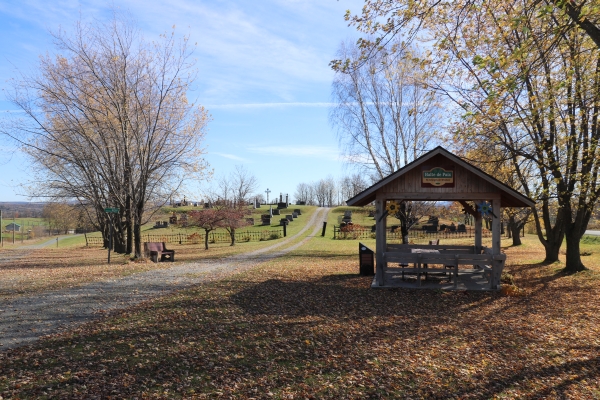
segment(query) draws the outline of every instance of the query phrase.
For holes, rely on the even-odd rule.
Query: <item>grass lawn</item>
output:
[[[36,344],[0,353],[0,396],[7,398],[275,398],[279,399],[330,398],[497,398],[600,399],[600,242],[586,243],[584,261],[591,270],[567,277],[559,273],[562,264],[540,265],[544,252],[534,236],[528,235],[520,247],[506,247],[507,269],[521,289],[520,295],[506,297],[498,293],[481,293],[370,289],[371,277],[358,276],[357,241],[336,241],[318,236],[294,252],[224,281],[214,282],[145,303]]]
[[[263,206],[259,209],[253,209],[252,214],[247,217],[255,219],[255,225],[237,229],[238,236],[246,232],[252,232],[275,231],[280,233],[283,231],[283,227],[279,225],[279,220],[285,217],[286,214],[290,214],[296,209],[300,209],[302,214],[287,226],[287,236],[293,236],[301,230],[305,223],[313,214],[318,207],[312,206],[300,206],[292,205],[287,209],[280,210],[281,215],[273,215],[272,221],[272,225],[261,225],[261,214],[268,214],[270,208]],[[176,235],[181,234],[187,236],[197,232],[203,235],[205,230],[191,226],[184,227],[176,225],[171,225],[167,228],[154,229],[154,223],[148,223],[142,227],[142,235]],[[175,210],[178,214],[196,210],[200,211],[202,208],[187,206],[188,207],[166,208],[164,210]],[[64,245],[79,245],[80,246],[85,244],[85,238],[81,236],[71,242],[65,242]],[[165,212],[158,217],[158,220],[167,220],[172,212]],[[88,237],[101,237],[100,232],[88,234]],[[225,228],[220,228],[212,232],[219,233],[226,233]],[[62,241],[59,245],[63,245]]]

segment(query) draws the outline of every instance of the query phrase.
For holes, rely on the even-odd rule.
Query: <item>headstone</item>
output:
[[[273,215],[281,215],[280,210],[278,209],[273,209],[272,211]]]
[[[272,207],[271,205],[269,211],[269,216],[272,217],[273,216]]]
[[[262,216],[261,221],[263,226],[264,225],[270,225],[271,223],[271,218],[268,216]]]
[[[280,202],[277,204],[277,208],[280,209],[286,209],[287,207],[286,203],[282,202]]]
[[[289,221],[285,218],[281,219],[280,220],[280,224],[281,226],[286,225],[290,224],[289,223]]]
[[[293,215],[287,215],[285,216],[287,220],[291,222],[292,220],[293,222]]]
[[[298,214],[294,212],[293,211],[292,216],[294,219],[298,217]]]
[[[301,210],[299,209],[294,209],[294,211],[297,215],[301,215]]]
[[[295,204],[300,205],[306,205],[306,201],[297,201],[297,203]]]
[[[261,208],[261,204],[258,202],[257,201],[256,208]]]
[[[210,204],[207,202],[205,203],[204,204],[204,208],[206,209],[210,208]]]

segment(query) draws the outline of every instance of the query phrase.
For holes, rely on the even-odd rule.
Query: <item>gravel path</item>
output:
[[[52,238],[45,242],[40,243],[32,245],[19,246],[19,247],[7,251],[2,259],[0,259],[0,264],[9,263],[28,256],[33,250],[40,249],[56,245],[58,240],[74,237],[81,236],[81,234],[76,235],[72,235]]]
[[[9,300],[0,301],[0,349],[14,348],[34,342],[43,336],[67,330],[74,324],[80,324],[102,316],[105,312],[128,307],[153,297],[159,296],[200,283],[223,278],[248,269],[258,264],[283,255],[299,247],[319,233],[329,210],[324,208],[318,208],[302,230],[294,236],[277,241],[274,245],[248,253],[240,254],[219,260],[202,261],[176,265],[171,268],[144,272],[122,278],[92,283],[75,288],[60,290]],[[311,228],[311,233],[305,239],[293,245],[289,243]]]

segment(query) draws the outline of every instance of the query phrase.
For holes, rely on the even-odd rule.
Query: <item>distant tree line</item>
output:
[[[360,172],[355,174],[342,177],[337,181],[331,176],[312,183],[300,183],[298,184],[294,195],[296,202],[303,202],[308,205],[314,205],[322,207],[330,207],[344,204],[346,200],[358,194],[364,190],[370,185]]]

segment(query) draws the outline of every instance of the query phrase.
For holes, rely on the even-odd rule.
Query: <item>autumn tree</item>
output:
[[[208,250],[209,233],[221,227],[227,215],[219,208],[209,208],[207,209],[190,211],[188,219],[188,224],[192,226],[196,226],[204,230],[205,234],[205,250]]]
[[[252,214],[245,204],[236,203],[234,204],[228,204],[219,208],[224,217],[220,225],[230,234],[230,245],[234,246],[236,242],[236,238],[235,236],[237,229],[250,225],[246,218]]]
[[[57,230],[66,234],[70,229],[74,229],[78,223],[78,213],[74,206],[64,203],[52,202],[45,205],[41,215],[46,221],[51,230]]]
[[[114,219],[116,250],[142,256],[141,233],[147,202],[168,198],[187,178],[200,176],[204,165],[201,145],[209,115],[204,109],[188,101],[186,94],[194,80],[190,47],[187,38],[180,41],[172,34],[166,34],[151,42],[144,41],[130,19],[116,12],[111,22],[91,24],[78,23],[72,36],[61,30],[54,34],[57,56],[41,56],[38,73],[14,80],[10,100],[22,111],[25,118],[4,121],[1,132],[22,145],[38,172],[38,182],[31,195],[70,199],[93,205],[100,230],[107,236],[109,219],[104,211],[105,206],[119,207],[120,213]]]

